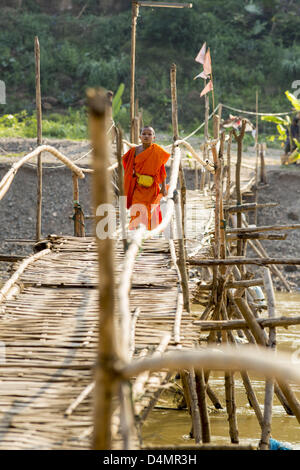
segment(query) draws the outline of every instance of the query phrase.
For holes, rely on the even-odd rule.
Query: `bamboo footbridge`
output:
[[[209,381],[210,370],[223,370],[229,433],[229,448],[250,449],[239,442],[234,391],[235,373],[240,373],[247,397],[261,428],[259,449],[268,449],[271,429],[273,399],[275,394],[285,411],[300,422],[300,406],[291,382],[300,384],[300,372],[287,356],[277,355],[275,361],[276,325],[299,324],[299,318],[275,318],[271,271],[290,289],[276,264],[290,264],[291,260],[269,258],[258,240],[270,236],[261,234],[276,227],[249,227],[243,212],[260,208],[257,201],[244,205],[242,198],[257,181],[257,176],[241,184],[242,142],[246,124],[244,120],[240,134],[231,130],[229,137],[220,131],[220,114],[214,116],[214,140],[206,139],[202,158],[178,134],[176,82],[176,66],[171,67],[172,118],[174,139],[167,197],[162,206],[163,222],[150,232],[142,225],[130,234],[126,229],[126,212],[122,203],[118,204],[117,216],[119,224],[110,237],[98,237],[97,227],[104,219],[96,210],[104,203],[116,209],[116,197],[112,197],[111,185],[113,171],[118,196],[122,195],[122,131],[114,127],[117,162],[111,162],[109,147],[111,126],[106,92],[89,89],[90,131],[94,157],[93,169],[84,170],[50,147],[39,147],[12,168],[0,183],[0,200],[4,197],[20,165],[44,151],[50,151],[71,170],[73,182],[74,217],[74,236],[50,236],[41,240],[39,216],[42,202],[38,199],[37,238],[32,256],[17,263],[15,272],[0,290],[0,338],[6,358],[0,361],[0,449],[143,449],[141,437],[142,426],[163,390],[173,384],[175,375],[179,374],[183,399],[191,416],[192,427],[191,434],[198,449],[221,448],[212,444],[207,399],[219,410],[221,404]],[[85,236],[83,214],[79,203],[78,180],[88,171],[93,173],[93,200],[96,236]],[[200,190],[187,191],[180,146],[186,147],[203,169]],[[262,411],[247,371],[255,371],[266,377],[265,400]],[[264,285],[268,314],[267,318],[260,318],[261,307],[253,302],[249,288]],[[231,182],[230,148],[233,135],[238,145],[235,183]],[[244,268],[249,263],[264,266],[259,278]],[[195,300],[203,306],[203,312],[196,315],[191,311],[191,292]],[[247,245],[253,246],[260,260],[247,257]],[[240,346],[233,331],[237,331],[247,344]],[[224,144],[227,143],[227,166],[223,167]],[[184,210],[188,205],[197,208],[196,212]],[[226,227],[225,220],[232,223],[234,228]],[[199,283],[192,283],[192,271]]]

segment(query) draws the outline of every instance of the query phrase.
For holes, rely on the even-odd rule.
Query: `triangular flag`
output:
[[[214,90],[213,89],[213,84],[211,80],[210,80],[208,84],[206,86],[202,91],[200,95],[200,97],[201,97],[210,91]]]
[[[196,58],[195,57],[195,61],[200,62],[198,63],[204,64],[205,55],[206,51],[206,41],[201,48]]]
[[[210,50],[209,48],[207,52],[206,52],[203,66],[204,70],[204,73],[207,75],[211,74],[211,61]]]
[[[205,79],[205,80],[209,78],[209,75],[206,75],[204,71],[202,72],[195,77],[194,76],[194,80],[200,77],[201,78]]]

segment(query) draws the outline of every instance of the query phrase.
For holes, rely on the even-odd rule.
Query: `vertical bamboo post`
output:
[[[258,91],[256,91],[256,123],[255,142],[256,156],[255,175],[255,201],[257,204],[258,198],[258,168],[259,152],[258,133]],[[254,217],[254,222],[256,226],[257,224],[257,208],[255,208]]]
[[[231,176],[231,155],[232,135],[232,131],[230,131],[229,135],[229,139],[227,145],[227,160],[226,165],[227,169],[226,176],[226,195],[225,197],[227,204],[230,198],[230,194]]]
[[[194,163],[195,183],[195,190],[198,190],[199,181],[198,174],[198,167],[196,159]]]
[[[260,147],[260,181],[262,184],[266,184],[267,182],[266,176],[265,161],[264,157],[265,155],[265,149],[264,144],[261,144]]]
[[[137,20],[139,12],[139,6],[137,1],[133,0],[132,3],[132,17],[131,40],[131,77],[130,100],[130,136],[131,142],[135,142],[134,120],[135,114],[135,67],[136,45],[136,32]]]
[[[118,174],[119,200],[120,221],[121,225],[124,253],[127,249],[128,245],[126,233],[126,206],[125,202],[124,183],[123,167],[122,163],[123,145],[123,134],[121,128],[117,125],[116,130],[117,142],[116,140],[117,148]]]
[[[211,440],[210,424],[207,406],[206,395],[206,385],[204,377],[204,373],[203,368],[199,370],[195,370],[195,374],[196,390],[198,399],[198,403],[200,414],[202,434],[202,443],[209,443]]]
[[[102,239],[96,236],[99,265],[99,323],[98,354],[96,372],[96,383],[93,444],[93,450],[105,450],[111,449],[111,431],[112,403],[117,383],[114,367],[117,359],[116,335],[115,328],[114,274],[114,263],[113,240],[109,237]],[[89,120],[90,134],[93,150],[93,165],[94,169],[93,184],[93,198],[96,227],[102,217],[96,215],[96,208],[102,204],[110,204],[112,199],[107,169],[108,165],[108,147],[106,131],[106,118],[107,96],[103,90],[88,89],[87,93],[89,112]]]
[[[238,136],[235,130],[233,132],[235,139],[237,143],[237,155],[236,172],[235,177],[236,193],[237,205],[242,205],[241,182],[241,167],[243,148],[243,140],[245,132],[246,125],[246,121],[244,119],[242,122],[242,127]],[[242,240],[237,240],[237,255],[240,256],[242,255]],[[242,227],[242,212],[237,212],[237,226],[238,228]]]
[[[195,378],[194,369],[191,369],[188,374],[188,381],[190,397],[191,413],[193,425],[193,435],[196,444],[200,444],[202,436],[201,434],[200,413],[198,404],[198,400],[196,390]]]
[[[260,450],[267,450],[269,447],[269,441],[271,434],[272,412],[273,401],[274,391],[274,379],[267,379],[265,385],[264,417],[263,423],[263,427],[259,446]],[[271,275],[268,268],[263,268],[263,272],[264,286],[267,300],[268,310],[268,314],[269,318],[275,318],[275,298]],[[269,328],[269,341],[268,345],[270,349],[275,349],[276,345],[276,327]]]
[[[72,172],[73,192],[73,196],[74,216],[74,236],[78,237],[80,236],[79,231],[79,227],[80,221],[78,220],[79,214],[78,210],[79,198],[79,193],[78,176],[73,172]]]
[[[205,161],[208,157],[207,144],[209,137],[209,95],[207,92],[205,95],[205,117],[204,136],[204,159]],[[208,187],[210,184],[211,174],[206,169],[206,176],[208,180]],[[204,80],[204,86],[206,86],[206,80]]]
[[[182,236],[178,239],[179,249],[179,260],[178,265],[181,275],[181,282],[184,300],[184,306],[187,311],[190,312],[190,304],[188,282],[188,276],[186,263],[185,242],[184,244],[185,236],[185,227],[184,223],[185,211],[185,203],[186,189],[185,184],[184,175],[181,163],[180,164],[179,174],[180,178],[180,192],[181,214]],[[178,107],[177,100],[176,77],[176,64],[172,64],[170,72],[171,89],[172,109],[172,114],[173,136],[174,142],[178,139],[179,135],[178,128]]]
[[[36,35],[35,40],[35,75],[36,97],[36,104],[37,126],[37,144],[39,147],[42,143],[42,117],[41,96],[40,73],[40,47],[38,38]],[[36,240],[39,241],[41,237],[42,211],[42,157],[41,152],[37,158],[37,206],[36,229]]]

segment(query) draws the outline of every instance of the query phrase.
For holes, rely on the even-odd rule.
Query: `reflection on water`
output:
[[[143,429],[144,444],[163,445],[176,445],[194,443],[194,440],[189,440],[189,433],[191,426],[191,420],[187,411],[177,410],[159,410],[155,409],[147,419]],[[243,384],[238,373],[235,374],[237,415],[240,443],[258,445],[260,437],[260,429],[253,409],[249,406]],[[215,372],[210,375],[210,383],[220,399],[224,410],[215,410],[208,399],[207,403],[210,408],[210,419],[212,443],[219,444],[229,444],[230,442],[225,402],[224,384],[223,373]],[[290,443],[295,448],[300,449],[300,426],[294,416],[288,416],[275,396],[274,400],[272,420],[272,437],[277,440]],[[287,328],[277,328],[277,347],[279,351],[296,352],[300,347],[300,324]],[[300,293],[276,293],[276,316],[293,316],[300,315]],[[252,384],[262,408],[264,401],[264,382],[251,375]],[[292,386],[296,396],[300,401],[300,386]],[[163,395],[161,405],[167,404],[167,399]],[[168,405],[175,406],[169,400]]]

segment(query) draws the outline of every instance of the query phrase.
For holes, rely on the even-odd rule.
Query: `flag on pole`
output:
[[[211,68],[212,70],[211,63],[211,59],[210,50],[209,48],[207,52],[206,52],[203,66],[205,75],[207,75],[211,74]]]
[[[209,78],[209,75],[206,75],[204,71],[202,72],[195,77],[194,76],[194,80],[200,77],[201,78],[205,79],[205,80]]]
[[[202,91],[200,95],[201,98],[203,96],[210,91],[214,90],[213,89],[213,84],[211,80],[210,80],[208,84],[206,86]]]
[[[206,51],[206,41],[202,46],[196,58],[195,57],[195,61],[200,62],[198,63],[204,64],[204,62]]]

